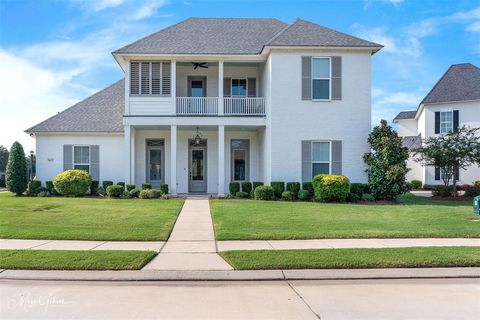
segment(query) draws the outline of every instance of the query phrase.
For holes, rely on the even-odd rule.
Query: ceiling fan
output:
[[[195,71],[198,67],[203,68],[208,68],[208,66],[206,62],[192,62],[193,67],[194,65],[194,69]]]

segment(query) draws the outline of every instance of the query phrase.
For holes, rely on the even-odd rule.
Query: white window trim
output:
[[[91,169],[91,146],[89,145],[73,145],[72,148],[72,158],[73,168],[74,170],[76,165],[80,165],[84,166],[88,165],[88,171],[87,171],[90,175]],[[86,163],[76,163],[75,160],[75,148],[78,147],[88,147],[89,153],[89,157],[88,164]]]
[[[454,118],[453,110],[441,110],[440,113],[440,126],[439,131],[440,129],[440,134],[444,134],[453,131],[453,123],[454,121],[453,116]],[[442,113],[450,113],[451,115],[451,121],[442,121]],[[452,124],[451,125],[451,130],[442,132],[442,122],[443,124],[448,123]]]
[[[313,56],[315,57],[311,57],[311,89],[312,101],[317,102],[328,102],[332,101],[332,58],[327,56]],[[329,78],[314,78],[313,73],[313,60],[316,59],[328,59],[329,61]],[[313,80],[329,80],[329,98],[327,99],[314,99],[313,96],[314,95],[313,90]]]
[[[231,95],[231,98],[248,98],[248,78],[237,77],[233,78],[232,76],[230,86]],[[233,80],[245,80],[246,84],[246,92],[245,96],[234,96],[233,93]]]
[[[328,163],[329,165],[329,173],[327,174],[331,174],[332,172],[332,141],[328,140],[312,140],[311,143],[311,157],[310,161],[311,163],[311,169],[310,171],[312,175],[312,179],[313,177],[313,164],[316,163]],[[315,143],[329,143],[329,161],[314,161],[313,158],[313,144]]]

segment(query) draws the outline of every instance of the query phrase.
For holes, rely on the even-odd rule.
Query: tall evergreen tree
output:
[[[23,147],[19,142],[14,142],[10,150],[6,171],[6,185],[8,190],[19,195],[23,193],[26,190],[28,182],[28,173],[27,162]]]
[[[378,200],[396,200],[398,196],[408,191],[408,186],[406,180],[406,175],[409,170],[405,164],[409,156],[407,148],[402,147],[402,140],[398,135],[396,131],[389,126],[386,120],[381,120],[380,125],[375,127],[367,138],[371,148],[371,152],[364,154],[364,161],[369,167],[366,171],[368,175],[368,181],[373,197]]]

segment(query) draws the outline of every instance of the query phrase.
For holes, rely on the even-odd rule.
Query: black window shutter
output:
[[[458,110],[454,110],[453,113],[453,130],[455,131],[459,129],[459,112]]]
[[[435,112],[435,134],[439,134],[440,132],[440,112]]]
[[[440,179],[440,169],[439,167],[435,167],[435,180],[439,181]]]

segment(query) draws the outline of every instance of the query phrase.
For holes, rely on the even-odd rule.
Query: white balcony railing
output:
[[[224,98],[224,115],[265,115],[265,100],[263,97],[241,98],[233,97]]]
[[[176,111],[177,115],[218,115],[218,97],[176,97]]]

